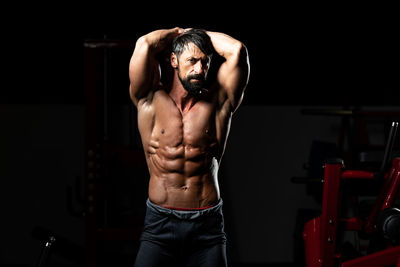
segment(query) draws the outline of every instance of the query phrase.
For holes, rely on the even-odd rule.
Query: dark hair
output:
[[[190,29],[174,39],[172,45],[172,52],[173,52],[179,57],[182,53],[184,51],[185,47],[188,43],[192,43],[196,45],[200,50],[208,56],[212,55],[214,50],[212,45],[211,40],[207,33],[204,30],[200,29]]]

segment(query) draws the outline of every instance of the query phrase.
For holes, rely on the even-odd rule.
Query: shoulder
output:
[[[137,106],[139,111],[143,109],[147,109],[152,106],[159,105],[160,103],[161,102],[166,101],[170,98],[165,88],[161,85],[149,92],[147,96],[139,100]]]

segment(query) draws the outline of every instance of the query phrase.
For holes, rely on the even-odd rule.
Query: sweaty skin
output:
[[[170,59],[173,72],[165,84],[160,84],[160,66],[154,55],[163,51],[173,38],[179,35],[184,31],[180,28],[155,31],[138,39],[130,64],[130,95],[138,111],[138,125],[150,176],[148,194],[151,201],[158,205],[166,207],[189,208],[198,208],[210,206],[216,204],[220,197],[218,181],[218,169],[221,161],[229,131],[232,115],[240,103],[247,83],[248,75],[247,49],[240,42],[224,34],[207,32],[217,53],[226,59],[217,72],[217,80],[211,88],[203,91],[200,97],[193,97],[183,88],[178,76],[185,77],[191,74],[201,74],[207,76],[209,65],[209,58],[197,47],[191,42],[178,58],[173,52]]]

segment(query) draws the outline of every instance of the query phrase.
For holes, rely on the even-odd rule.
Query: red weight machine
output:
[[[386,144],[384,156],[380,170],[376,172],[346,169],[342,159],[328,159],[324,165],[324,170],[321,215],[310,220],[304,225],[303,236],[305,251],[305,267],[312,267],[400,267],[400,210],[397,206],[400,199],[400,157],[391,158],[393,147],[396,137],[399,122],[392,122],[388,139]],[[354,205],[358,205],[357,196],[357,190],[347,190],[346,187],[359,188],[363,187],[367,182],[374,186],[378,195],[373,196],[373,201],[365,215],[346,216],[343,203],[350,198]],[[349,232],[355,233],[365,245],[356,244],[354,248],[355,254],[350,257],[344,257],[343,235]]]

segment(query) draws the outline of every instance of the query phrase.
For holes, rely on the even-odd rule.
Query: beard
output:
[[[180,72],[178,70],[178,77],[184,89],[194,96],[200,96],[202,93],[205,83],[205,76],[200,74],[196,74],[188,75],[187,77],[183,78],[180,76]],[[193,81],[191,80],[195,79],[198,81]]]

